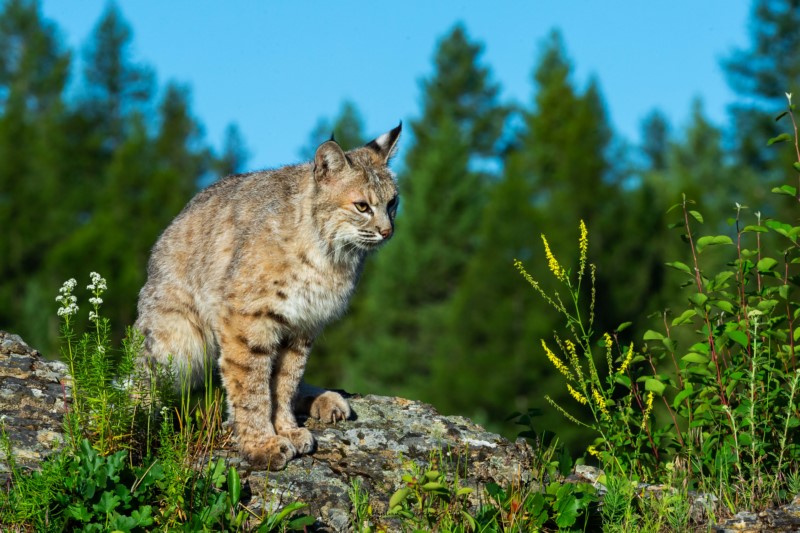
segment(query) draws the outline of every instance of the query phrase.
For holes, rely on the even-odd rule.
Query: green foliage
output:
[[[75,453],[59,455],[45,463],[43,470],[34,472],[29,478],[21,477],[15,479],[15,489],[9,493],[1,523],[29,523],[39,531],[150,531],[154,530],[211,531],[234,531],[249,530],[264,532],[301,530],[315,521],[307,515],[291,516],[306,506],[299,503],[287,505],[279,512],[268,516],[255,527],[245,528],[245,521],[252,516],[240,504],[241,484],[236,468],[226,466],[222,459],[210,462],[205,470],[186,472],[182,481],[183,493],[178,496],[184,503],[179,507],[169,505],[170,500],[164,501],[165,496],[169,496],[175,480],[170,478],[159,457],[149,464],[131,465],[125,450],[106,456],[100,455],[85,438]]]
[[[182,391],[178,408],[169,390],[176,377],[163,372],[149,377],[136,361],[142,345],[141,337],[131,330],[118,354],[112,348],[109,320],[99,313],[107,287],[105,279],[93,272],[90,277],[89,320],[90,330],[78,336],[73,328],[79,309],[74,278],[64,283],[56,300],[61,304],[57,314],[62,317],[63,355],[70,372],[70,408],[64,424],[72,444],[41,463],[41,469],[26,476],[16,468],[12,446],[4,432],[0,432],[0,444],[11,468],[11,488],[0,492],[0,525],[32,527],[39,531],[249,531],[268,532],[301,530],[315,522],[315,518],[298,513],[306,504],[296,503],[285,506],[279,512],[257,516],[243,505],[241,480],[236,469],[210,454],[228,434],[221,428],[221,394],[212,392],[210,373],[200,408],[191,403],[188,389]],[[157,384],[169,387],[161,391]]]
[[[529,486],[514,485],[504,488],[493,482],[479,488],[481,505],[475,506],[467,500],[474,492],[474,488],[462,486],[456,473],[448,472],[448,466],[434,460],[426,468],[410,462],[408,472],[402,475],[403,485],[394,492],[388,502],[388,511],[384,517],[374,517],[367,507],[368,497],[357,487],[350,491],[356,523],[353,531],[365,532],[374,530],[376,521],[395,520],[392,527],[412,531],[476,532],[549,531],[553,530],[566,531],[586,530],[597,523],[596,493],[592,485],[584,483],[564,483],[563,478],[557,474],[558,461],[542,466],[542,472],[546,471],[550,481],[540,485],[535,481]],[[551,456],[556,447],[548,447]]]
[[[586,304],[581,301],[581,288],[587,264],[587,233],[582,221],[578,265],[573,273],[557,260],[543,234],[544,252],[552,275],[566,290],[566,298],[557,290],[549,293],[517,262],[518,270],[546,302],[565,318],[567,336],[554,335],[555,351],[542,339],[544,353],[561,375],[576,407],[567,408],[547,397],[552,405],[571,421],[599,435],[586,452],[599,458],[609,473],[609,497],[603,512],[607,524],[633,523],[635,519],[622,503],[629,495],[628,480],[674,482],[677,475],[689,487],[716,495],[729,509],[762,508],[790,497],[786,469],[800,461],[799,394],[800,378],[796,357],[800,312],[795,293],[800,280],[796,264],[800,264],[799,227],[772,219],[764,220],[758,211],[750,223],[744,207],[737,204],[737,216],[730,221],[735,231],[734,237],[724,234],[697,235],[706,218],[685,200],[671,209],[680,216],[675,226],[689,249],[689,261],[667,263],[685,276],[683,308],[664,316],[664,333],[650,329],[644,335],[645,349],[637,353],[632,342],[628,348],[620,347],[620,333],[628,323],[611,332],[594,331],[595,290]],[[672,496],[661,499],[662,511],[670,523],[679,523],[685,502]],[[733,257],[723,266],[707,257],[733,250]],[[784,240],[777,250],[768,248],[766,236],[773,232]],[[786,115],[793,121],[795,152],[800,156],[791,97]],[[573,414],[579,406],[588,406],[589,414]],[[596,361],[607,361],[607,372],[601,372]],[[588,266],[593,288],[595,266]],[[782,187],[781,194],[794,192]]]
[[[346,150],[364,145],[369,139],[364,130],[363,120],[355,104],[350,101],[344,101],[341,105],[338,115],[334,120],[320,119],[312,131],[308,143],[300,152],[301,157],[306,160],[312,160],[319,145],[333,137]]]
[[[113,274],[109,281],[116,287],[107,308],[118,329],[107,332],[117,341],[124,336],[124,325],[133,323],[136,297],[144,279],[149,251],[158,236],[196,190],[199,181],[214,179],[213,170],[223,173],[241,168],[245,152],[234,128],[228,135],[224,152],[218,159],[203,142],[200,125],[192,115],[189,90],[173,82],[162,88],[156,87],[153,69],[132,55],[133,33],[116,4],[110,4],[97,23],[86,47],[81,72],[75,72],[74,53],[65,48],[57,26],[44,18],[36,0],[12,0],[0,6],[0,192],[0,226],[11,229],[0,234],[0,302],[0,324],[23,335],[45,353],[57,353],[58,324],[45,310],[51,300],[48,294],[70,271],[95,269]],[[66,82],[71,73],[81,91],[68,94]]]
[[[147,503],[152,500],[149,494],[163,475],[158,467],[153,468],[139,467],[135,469],[130,468],[125,450],[106,456],[101,456],[92,447],[88,440],[83,440],[76,455],[69,458],[65,466],[63,492],[57,495],[50,513],[55,516],[64,515],[62,527],[73,530],[90,531],[120,530],[125,531],[141,530],[153,524],[152,507]]]
[[[466,511],[467,506],[466,498],[474,489],[460,486],[458,478],[448,482],[445,473],[432,467],[424,470],[414,463],[410,463],[410,472],[403,475],[402,479],[405,485],[393,493],[388,503],[389,510],[386,516],[397,516],[403,519],[404,523],[419,529],[423,528],[446,531],[458,530],[457,525],[468,524],[472,525],[474,521]]]
[[[371,533],[373,530],[372,509],[369,503],[369,495],[367,491],[362,488],[362,482],[360,477],[354,477],[351,481],[351,485],[348,491],[348,496],[353,505],[353,509],[351,515],[351,528],[356,533]]]
[[[63,318],[61,329],[63,343],[61,349],[62,358],[68,366],[71,378],[72,407],[67,414],[66,423],[74,448],[85,437],[89,437],[102,455],[124,448],[150,447],[154,436],[147,432],[142,433],[138,428],[149,428],[154,416],[152,409],[156,402],[169,401],[171,395],[169,390],[157,390],[144,373],[145,369],[135,363],[142,344],[141,335],[131,329],[122,343],[122,350],[116,353],[111,347],[109,319],[101,315],[100,310],[107,287],[106,279],[92,271],[87,289],[90,293],[89,303],[92,309],[89,313],[90,330],[78,336],[73,329],[79,307],[74,293],[77,283],[73,278],[64,283],[56,299],[61,305],[57,314]]]
[[[485,488],[494,506],[484,506],[478,514],[478,521],[503,531],[534,531],[554,529],[561,531],[586,530],[594,504],[597,500],[594,488],[588,483],[566,483],[554,481],[549,483],[540,490],[530,490],[523,493],[517,490],[504,490],[496,484],[491,483]]]

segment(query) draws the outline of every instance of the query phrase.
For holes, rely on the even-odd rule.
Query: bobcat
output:
[[[333,138],[318,147],[312,162],[259,172],[228,176],[198,193],[160,236],[151,253],[147,280],[139,294],[137,327],[145,339],[143,357],[148,364],[173,364],[178,374],[196,381],[203,375],[206,357],[216,362],[226,392],[228,413],[242,454],[254,466],[280,470],[296,455],[311,452],[316,444],[311,432],[297,425],[295,410],[330,423],[351,417],[349,403],[338,393],[301,384],[309,351],[324,325],[344,312],[361,272],[365,256],[392,237],[398,201],[397,187],[388,163],[396,148],[402,124],[363,146],[345,153]]]

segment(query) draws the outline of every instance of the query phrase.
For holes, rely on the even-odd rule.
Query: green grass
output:
[[[119,350],[112,349],[108,321],[100,312],[106,281],[93,272],[88,289],[92,295],[90,299],[89,330],[79,336],[73,331],[72,322],[78,310],[74,279],[65,283],[58,295],[62,320],[62,355],[72,378],[70,406],[65,418],[66,447],[43,462],[40,469],[29,475],[17,469],[6,433],[1,431],[0,443],[9,460],[12,482],[9,488],[0,492],[0,526],[19,530],[58,531],[301,531],[315,520],[301,513],[304,504],[292,504],[275,514],[256,514],[241,502],[241,484],[237,470],[212,457],[213,450],[219,448],[230,433],[222,429],[222,399],[219,391],[211,387],[211,375],[207,376],[205,392],[197,401],[186,387],[177,395],[171,389],[176,377],[158,368],[154,377],[135,362],[143,341],[138,333],[130,329]]]

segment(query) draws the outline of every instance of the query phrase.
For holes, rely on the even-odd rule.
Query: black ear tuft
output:
[[[388,162],[390,158],[394,156],[397,148],[397,143],[402,127],[402,121],[400,121],[399,125],[390,131],[367,143],[365,146],[375,151],[383,158],[384,162]]]
[[[333,130],[332,129],[331,135],[329,141],[334,141],[335,143],[335,134]]]

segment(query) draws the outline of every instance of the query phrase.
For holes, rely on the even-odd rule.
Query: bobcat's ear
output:
[[[315,155],[313,172],[317,181],[324,181],[344,169],[348,164],[346,156],[340,146],[333,140],[329,140],[320,145],[317,149]]]
[[[395,155],[397,148],[397,142],[399,138],[402,127],[402,120],[397,127],[373,140],[366,144],[365,146],[377,152],[383,159],[384,163],[388,163],[389,159]]]

